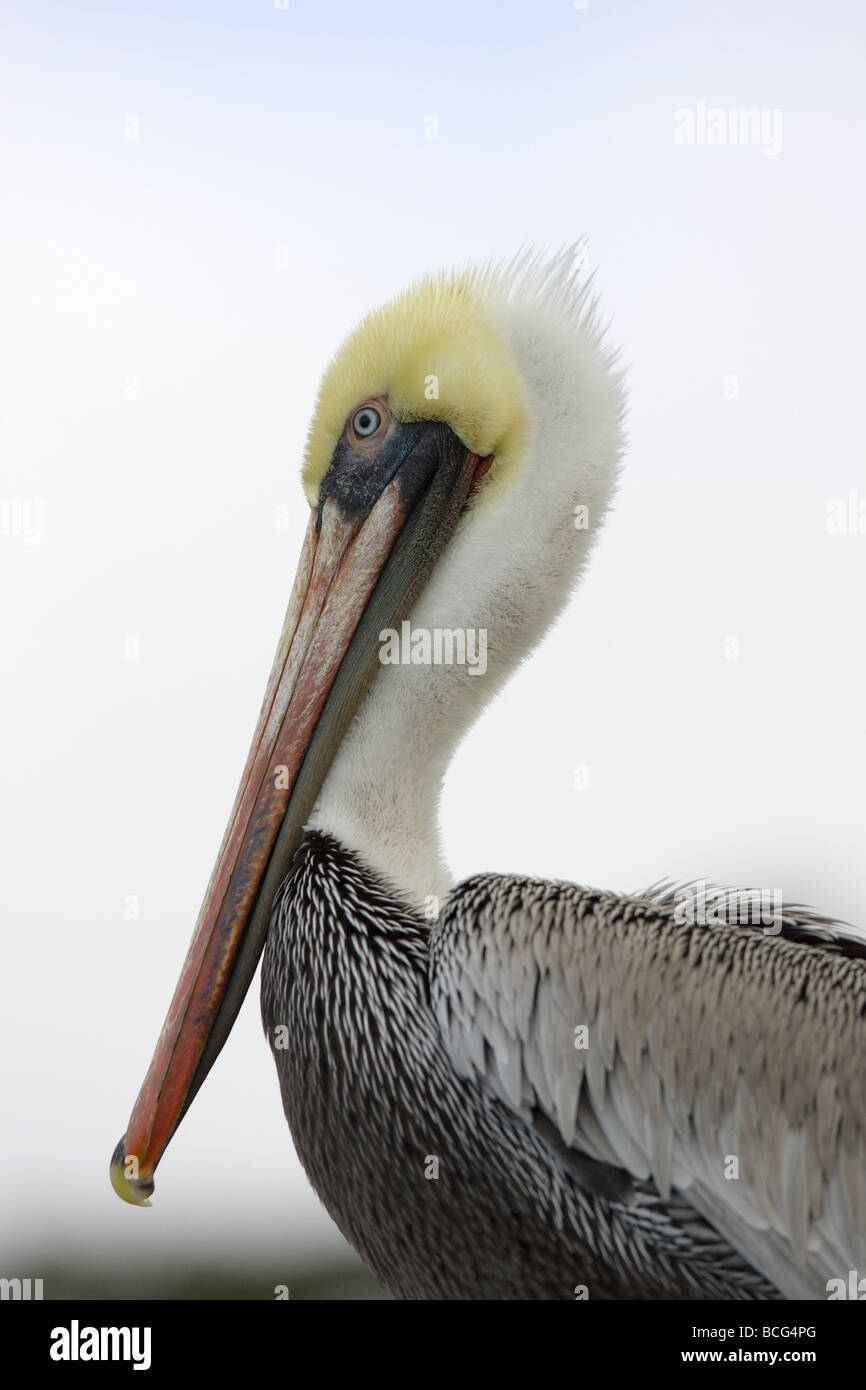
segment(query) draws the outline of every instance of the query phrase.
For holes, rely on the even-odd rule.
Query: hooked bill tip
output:
[[[119,1197],[127,1203],[138,1206],[152,1206],[148,1199],[154,1190],[153,1177],[141,1178],[137,1176],[137,1160],[134,1156],[125,1154],[125,1134],[115,1148],[110,1165],[110,1178],[112,1186]]]

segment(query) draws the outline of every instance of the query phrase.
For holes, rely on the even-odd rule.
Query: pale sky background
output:
[[[852,492],[866,515],[863,366],[865,14],[858,1],[690,3],[375,3],[42,3],[3,5],[0,89],[0,407],[3,727],[0,1275],[36,1275],[43,1250],[107,1251],[120,1268],[211,1248],[337,1250],[341,1241],[295,1161],[253,990],[229,1043],[161,1164],[154,1208],[134,1211],[115,1198],[106,1175],[164,1016],[235,790],[284,611],[306,514],[296,474],[318,375],[356,317],[423,270],[513,253],[524,241],[553,249],[586,232],[604,309],[630,370],[630,447],[619,500],[573,606],[467,739],[449,776],[442,811],[454,873],[520,870],[629,891],[666,875],[769,887],[866,926],[865,534],[828,535],[827,504]],[[782,112],[782,150],[677,144],[674,113],[700,104]]]

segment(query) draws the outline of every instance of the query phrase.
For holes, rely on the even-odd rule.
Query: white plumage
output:
[[[549,260],[524,255],[505,268],[488,270],[477,279],[485,307],[513,356],[525,386],[531,436],[516,479],[488,505],[468,513],[410,616],[413,628],[487,629],[489,667],[483,679],[472,678],[462,666],[383,666],[336,757],[321,792],[311,824],[354,850],[407,902],[421,906],[430,894],[441,902],[453,884],[440,851],[437,811],[443,777],[457,744],[485,704],[541,638],[569,598],[609,508],[621,459],[623,398],[621,376],[603,338],[587,286],[576,269],[577,247]],[[588,528],[575,527],[575,506],[588,507]]]

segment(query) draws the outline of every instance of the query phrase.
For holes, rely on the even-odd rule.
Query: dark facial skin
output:
[[[320,487],[320,507],[326,499],[336,500],[347,519],[366,515],[389,482],[396,476],[401,495],[410,507],[432,477],[445,452],[461,446],[448,425],[438,422],[400,422],[391,414],[387,396],[378,396],[359,402],[348,418]],[[380,423],[369,433],[359,433],[375,421],[376,414]]]

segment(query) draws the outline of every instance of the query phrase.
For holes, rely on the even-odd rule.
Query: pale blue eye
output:
[[[362,437],[367,437],[376,432],[381,422],[381,415],[376,409],[370,406],[365,406],[356,412],[352,422],[353,428],[356,434]]]

